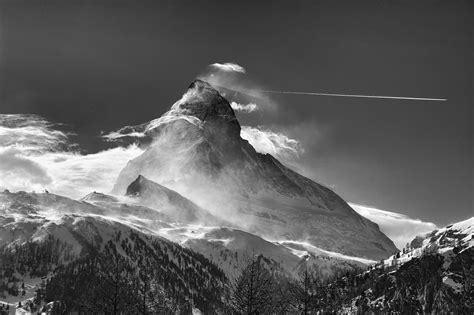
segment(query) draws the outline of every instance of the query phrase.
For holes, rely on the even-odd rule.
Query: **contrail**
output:
[[[286,94],[307,95],[326,96],[345,97],[366,98],[389,99],[411,100],[420,101],[447,101],[447,99],[435,98],[408,97],[400,96],[390,96],[370,95],[348,94],[323,93],[315,92],[310,92],[288,91],[262,90],[256,90],[259,92],[267,93]]]

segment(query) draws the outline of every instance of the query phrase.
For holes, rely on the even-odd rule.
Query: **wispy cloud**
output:
[[[176,102],[173,105],[169,111],[165,113],[160,117],[152,120],[152,121],[135,126],[126,126],[116,131],[101,135],[104,140],[112,142],[125,138],[129,138],[138,140],[142,138],[151,137],[154,132],[161,127],[178,120],[183,120],[198,127],[202,127],[202,121],[198,118],[192,115],[188,115],[186,109],[183,109],[181,105],[187,102],[191,98],[200,96],[195,94],[198,92],[194,89],[190,89]]]
[[[419,219],[413,219],[403,214],[388,211],[366,206],[350,203],[352,208],[361,215],[378,224],[382,232],[384,232],[395,244],[399,249],[403,248],[405,245],[418,235],[437,229],[437,226],[433,223],[423,221]]]
[[[297,157],[303,152],[299,142],[281,133],[276,132],[260,127],[242,126],[241,133],[241,137],[249,142],[254,147],[256,151],[264,154],[268,153],[285,162],[292,160]]]
[[[4,114],[0,114],[0,148],[14,147],[23,152],[34,153],[62,150],[68,148],[69,150],[72,146],[68,141],[68,136],[71,134],[55,129],[56,125],[49,122],[40,116],[34,115]]]
[[[227,63],[223,64],[219,63],[215,63],[207,66],[201,74],[197,76],[197,78],[207,82],[220,91],[227,98],[229,102],[234,102],[239,105],[243,104],[258,103],[257,110],[268,111],[274,112],[277,108],[277,104],[271,99],[268,93],[262,93],[263,87],[257,83],[247,74],[245,69],[240,65],[232,63]]]
[[[253,103],[244,104],[240,104],[236,102],[231,102],[231,107],[236,111],[245,113],[249,113],[254,111],[258,109],[258,108],[257,104]]]
[[[36,115],[0,115],[0,189],[9,189],[13,191],[22,190],[29,191],[33,190],[40,191],[44,189],[74,198],[80,197],[94,190],[105,192],[110,192],[120,171],[128,161],[141,154],[143,150],[134,145],[126,147],[119,147],[92,154],[85,154],[72,150],[75,146],[69,142],[67,133],[57,130],[54,125]]]
[[[52,192],[76,198],[81,197],[92,191],[97,191],[107,193],[111,191],[120,172],[130,160],[143,153],[143,150],[134,145],[124,147],[118,147],[102,151],[92,154],[83,154],[67,152],[61,152],[45,154],[33,158],[36,162],[43,166],[47,173],[52,179],[46,188]]]
[[[246,73],[246,70],[241,66],[237,64],[233,63],[214,63],[210,65],[210,67],[226,72],[233,72]]]

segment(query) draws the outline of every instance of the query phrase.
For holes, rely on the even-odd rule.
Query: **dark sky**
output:
[[[301,141],[305,151],[299,162],[305,174],[332,187],[347,200],[401,213],[442,224],[473,216],[473,171],[472,26],[473,6],[466,1],[191,1],[94,1],[14,1],[0,2],[0,113],[36,113],[55,121],[69,124],[79,136],[77,140],[83,148],[93,152],[101,149],[100,132],[149,121],[165,112],[180,96],[191,80],[209,64],[216,62],[234,62],[246,67],[249,77],[261,86],[274,90],[318,91],[337,93],[447,98],[448,102],[425,102],[284,95],[271,95],[279,105],[277,111],[255,115],[241,115],[241,124],[263,125],[285,132]]]

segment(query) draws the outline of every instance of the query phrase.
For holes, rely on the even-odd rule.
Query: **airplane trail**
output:
[[[389,99],[409,100],[422,101],[447,101],[447,99],[437,98],[412,97],[398,96],[389,96],[371,95],[349,94],[324,93],[316,92],[311,92],[289,91],[263,90],[258,90],[256,91],[264,93],[287,94],[302,95],[325,96],[345,97],[366,98]]]

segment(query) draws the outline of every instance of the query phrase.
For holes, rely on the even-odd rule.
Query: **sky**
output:
[[[0,114],[36,114],[51,122],[65,124],[58,127],[75,134],[69,136],[82,153],[62,158],[62,169],[82,169],[73,176],[84,176],[84,166],[118,151],[122,152],[119,165],[139,152],[137,147],[118,148],[99,137],[124,126],[144,123],[160,116],[179,98],[193,79],[199,76],[209,78],[215,67],[208,65],[231,63],[241,66],[246,72],[230,71],[233,76],[223,76],[223,86],[230,88],[240,87],[250,91],[271,90],[445,98],[445,102],[350,98],[281,94],[273,94],[253,99],[256,110],[238,110],[237,115],[249,138],[271,133],[285,136],[295,152],[282,158],[303,174],[330,187],[352,204],[367,206],[360,211],[374,208],[397,213],[441,226],[473,216],[473,190],[472,25],[468,22],[474,7],[467,1],[265,1],[254,2],[192,1],[94,1],[2,1],[0,5]],[[1,152],[4,172],[24,164],[6,163],[8,157],[19,155],[10,148]],[[36,155],[33,162],[40,164],[49,158],[57,162],[57,157]],[[249,105],[238,100],[228,99],[236,102],[233,107]],[[88,178],[88,183],[99,180]]]

